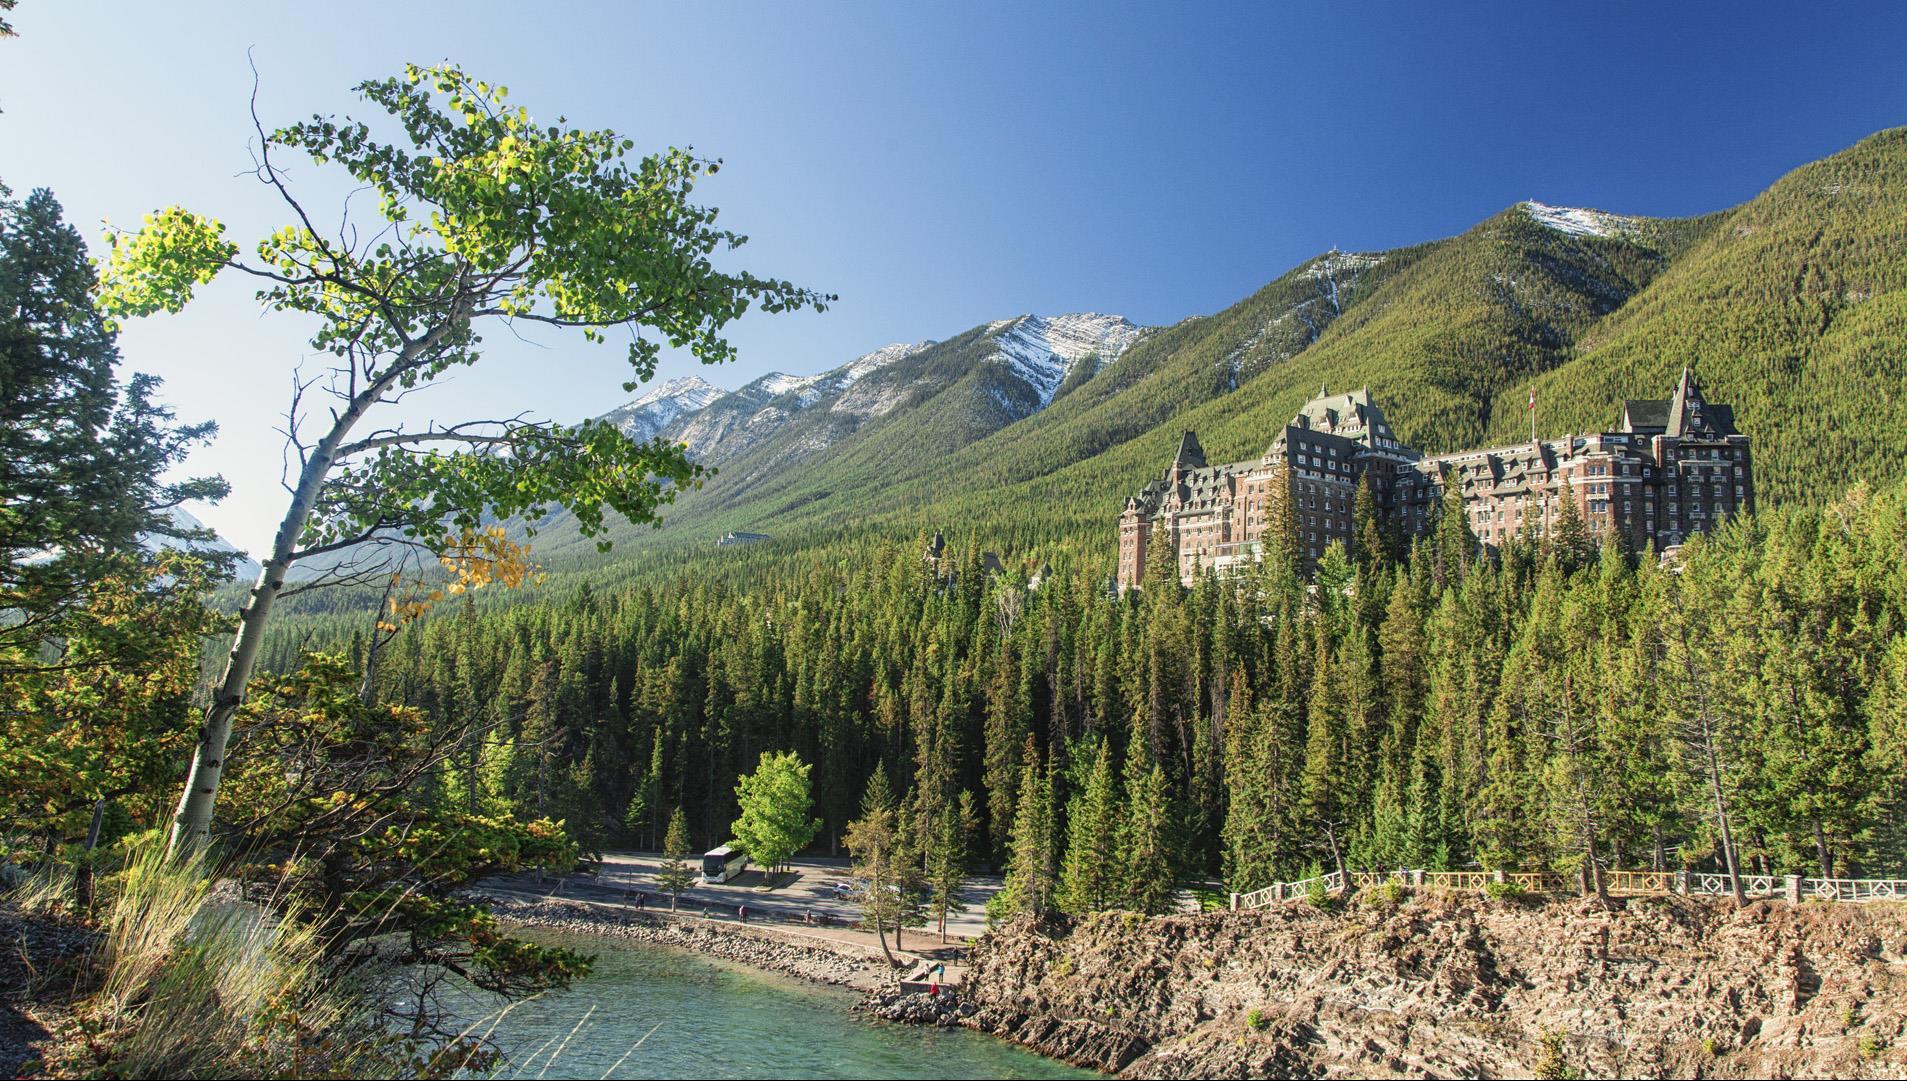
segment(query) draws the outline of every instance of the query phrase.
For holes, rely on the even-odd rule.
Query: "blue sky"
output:
[[[1328,248],[1385,248],[1452,234],[1522,198],[1658,216],[1700,213],[1746,200],[1789,169],[1907,120],[1907,4],[1268,5],[802,5],[506,3],[182,3],[22,0],[12,19],[21,36],[0,46],[0,178],[15,189],[51,186],[87,235],[178,202],[220,216],[243,239],[279,224],[275,209],[245,172],[251,49],[261,74],[260,109],[268,123],[353,107],[349,86],[414,61],[452,60],[499,83],[537,116],[618,129],[644,146],[687,143],[727,164],[699,193],[751,239],[742,265],[842,294],[828,314],[748,318],[733,329],[741,361],[717,370],[674,359],[661,371],[735,386],[768,370],[814,372],[891,341],[946,337],[981,322],[1025,312],[1105,311],[1159,324],[1224,307],[1302,259]],[[220,420],[221,440],[194,463],[234,481],[234,497],[200,515],[244,548],[264,546],[280,505],[278,424],[306,328],[258,314],[245,285],[218,285],[184,315],[142,321],[121,338],[128,366],[163,376],[182,417]],[[495,342],[493,358],[409,408],[450,419],[526,409],[564,420],[597,414],[625,399],[619,354],[557,337]],[[345,190],[320,170],[298,178],[320,203]]]

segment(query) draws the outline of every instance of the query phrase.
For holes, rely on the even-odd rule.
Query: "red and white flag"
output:
[[[1536,403],[1535,400],[1534,388],[1532,386],[1529,392],[1528,405],[1528,409],[1533,411]]]

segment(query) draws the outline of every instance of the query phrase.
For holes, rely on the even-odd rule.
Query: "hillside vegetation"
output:
[[[1560,227],[1552,208],[1518,203],[1457,236],[1379,253],[1327,253],[1307,261],[1228,309],[1151,332],[1104,366],[1081,366],[1049,407],[1021,417],[1001,413],[979,361],[988,345],[984,326],[916,354],[888,371],[920,388],[880,420],[815,438],[819,417],[731,463],[703,491],[685,495],[660,532],[625,535],[607,558],[553,530],[538,545],[551,569],[633,575],[705,556],[709,540],[733,528],[770,533],[778,539],[748,563],[937,528],[1032,558],[1104,560],[1120,502],[1165,463],[1182,430],[1196,429],[1213,460],[1252,457],[1318,388],[1371,387],[1403,438],[1430,453],[1527,438],[1526,395],[1535,390],[1542,435],[1612,426],[1625,398],[1665,396],[1682,365],[1696,364],[1713,399],[1731,403],[1754,442],[1765,501],[1821,503],[1854,479],[1883,483],[1907,474],[1889,442],[1907,426],[1901,388],[1907,369],[1907,129],[1893,129],[1792,173],[1743,206],[1683,220],[1578,212]],[[718,574],[737,570],[736,556],[726,552],[706,565]],[[827,443],[817,454],[789,453],[800,440]]]
[[[1733,403],[1739,425],[1754,438],[1760,493],[1772,501],[1818,502],[1849,481],[1891,482],[1907,469],[1898,450],[1907,419],[1907,129],[1890,129],[1842,153],[1795,170],[1757,198],[1717,218],[1667,273],[1578,339],[1573,359],[1532,380],[1552,431],[1584,427],[1603,420],[1604,403],[1626,397],[1657,396],[1683,364],[1696,364],[1714,400]],[[1523,392],[1520,387],[1498,392],[1489,435],[1496,439],[1516,438]]]

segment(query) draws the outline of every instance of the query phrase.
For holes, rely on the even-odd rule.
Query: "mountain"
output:
[[[725,394],[722,389],[698,377],[691,376],[667,381],[657,386],[638,398],[598,419],[610,421],[633,439],[647,441],[685,416],[695,414]]]
[[[1532,380],[1545,429],[1558,432],[1605,420],[1601,404],[1634,388],[1664,388],[1683,364],[1694,364],[1714,400],[1734,404],[1738,426],[1753,436],[1758,492],[1765,500],[1821,502],[1856,482],[1887,483],[1907,475],[1900,447],[1907,434],[1907,127],[1879,132],[1843,152],[1796,169],[1749,202],[1713,218],[1713,225],[1643,293],[1578,336],[1568,362]],[[1528,387],[1499,390],[1488,434],[1499,439],[1510,435]]]
[[[734,392],[712,398],[697,411],[677,418],[665,431],[668,436],[686,445],[691,457],[710,466],[740,456],[770,440],[797,415],[817,406],[867,414],[880,413],[880,396],[846,395],[862,379],[936,344],[928,341],[912,344],[894,344],[857,357],[829,371],[805,377],[776,372],[765,375]]]
[[[683,498],[701,507],[745,504],[782,492],[802,492],[805,464],[822,457],[840,469],[854,462],[862,483],[879,483],[890,469],[880,463],[919,458],[923,452],[951,453],[985,435],[1034,414],[1090,382],[1096,372],[1119,359],[1147,330],[1117,315],[1076,313],[1052,316],[1025,315],[989,322],[942,342],[896,343],[815,375],[766,374],[734,392],[710,396],[701,379],[676,380],[605,416],[620,424],[656,415],[657,405],[708,398],[698,409],[681,409],[655,433],[684,444],[693,459],[717,469],[700,490]],[[563,535],[557,524],[545,549]],[[693,383],[693,399],[680,393]]]
[[[1402,439],[1433,453],[1527,438],[1527,396],[1535,390],[1539,429],[1547,436],[1611,426],[1624,398],[1662,397],[1683,364],[1695,364],[1712,399],[1735,405],[1738,424],[1753,437],[1763,500],[1826,501],[1857,480],[1884,482],[1907,476],[1907,459],[1892,451],[1907,428],[1907,128],[1890,130],[1790,174],[1744,205],[1692,218],[1666,219],[1534,202],[1513,204],[1458,235],[1385,251],[1320,253],[1224,310],[1148,330],[1112,316],[1027,316],[985,324],[943,341],[890,347],[817,377],[771,376],[718,399],[663,430],[720,469],[702,490],[683,494],[660,531],[621,530],[611,561],[713,560],[710,566],[755,565],[784,554],[936,529],[979,534],[1001,548],[1105,559],[1122,499],[1164,466],[1184,429],[1195,429],[1213,461],[1255,456],[1318,389],[1370,387]],[[552,569],[605,569],[603,558],[552,530],[537,545]],[[707,543],[729,529],[771,533],[774,544],[712,556]]]
[[[175,538],[147,534],[142,537],[142,542],[147,549],[154,550],[164,547],[175,548],[190,552],[200,552],[210,555],[235,555],[231,568],[234,581],[243,582],[255,579],[262,567],[258,562],[223,538],[214,533],[209,539],[181,541]],[[202,521],[181,507],[172,507],[167,512],[174,526],[183,531],[209,531]]]
[[[940,344],[930,340],[889,345],[819,374],[802,376],[773,372],[727,394],[696,376],[673,380],[603,417],[642,439],[659,433],[684,444],[693,459],[713,466],[739,458],[773,440],[801,414],[819,409],[834,418],[829,433],[809,432],[800,449],[824,449],[866,420],[883,417],[901,404],[920,398],[917,365],[894,371],[896,365]],[[996,321],[975,329],[988,352],[974,361],[1001,384],[992,388],[1000,408],[1010,421],[1047,407],[1059,393],[1085,381],[1097,366],[1118,357],[1144,330],[1119,316],[1084,313],[1046,317],[1030,315]]]
[[[1143,331],[1119,316],[1104,316],[1088,313],[1047,318],[1030,315],[989,324],[990,340],[996,351],[987,360],[1004,366],[1008,373],[1036,392],[1039,410],[1047,407],[1077,369],[1088,379],[1094,372],[1080,367],[1083,362],[1093,368],[1118,358]]]

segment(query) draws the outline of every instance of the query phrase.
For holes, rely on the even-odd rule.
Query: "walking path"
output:
[[[859,902],[833,888],[848,879],[847,860],[793,860],[788,870],[776,874],[770,887],[760,870],[751,870],[729,883],[711,886],[698,884],[680,894],[677,912],[669,912],[669,897],[656,885],[663,858],[655,853],[609,852],[595,871],[559,876],[512,875],[489,879],[477,885],[478,892],[518,905],[536,906],[559,901],[616,916],[640,913],[666,921],[711,927],[827,949],[886,964],[879,941],[871,931],[859,929]],[[945,965],[942,983],[957,983],[965,940],[985,932],[985,903],[1001,886],[998,876],[975,876],[959,895],[968,911],[949,916],[945,944],[936,928],[907,928],[898,948],[890,931],[888,946],[904,973],[923,973],[932,966]]]

